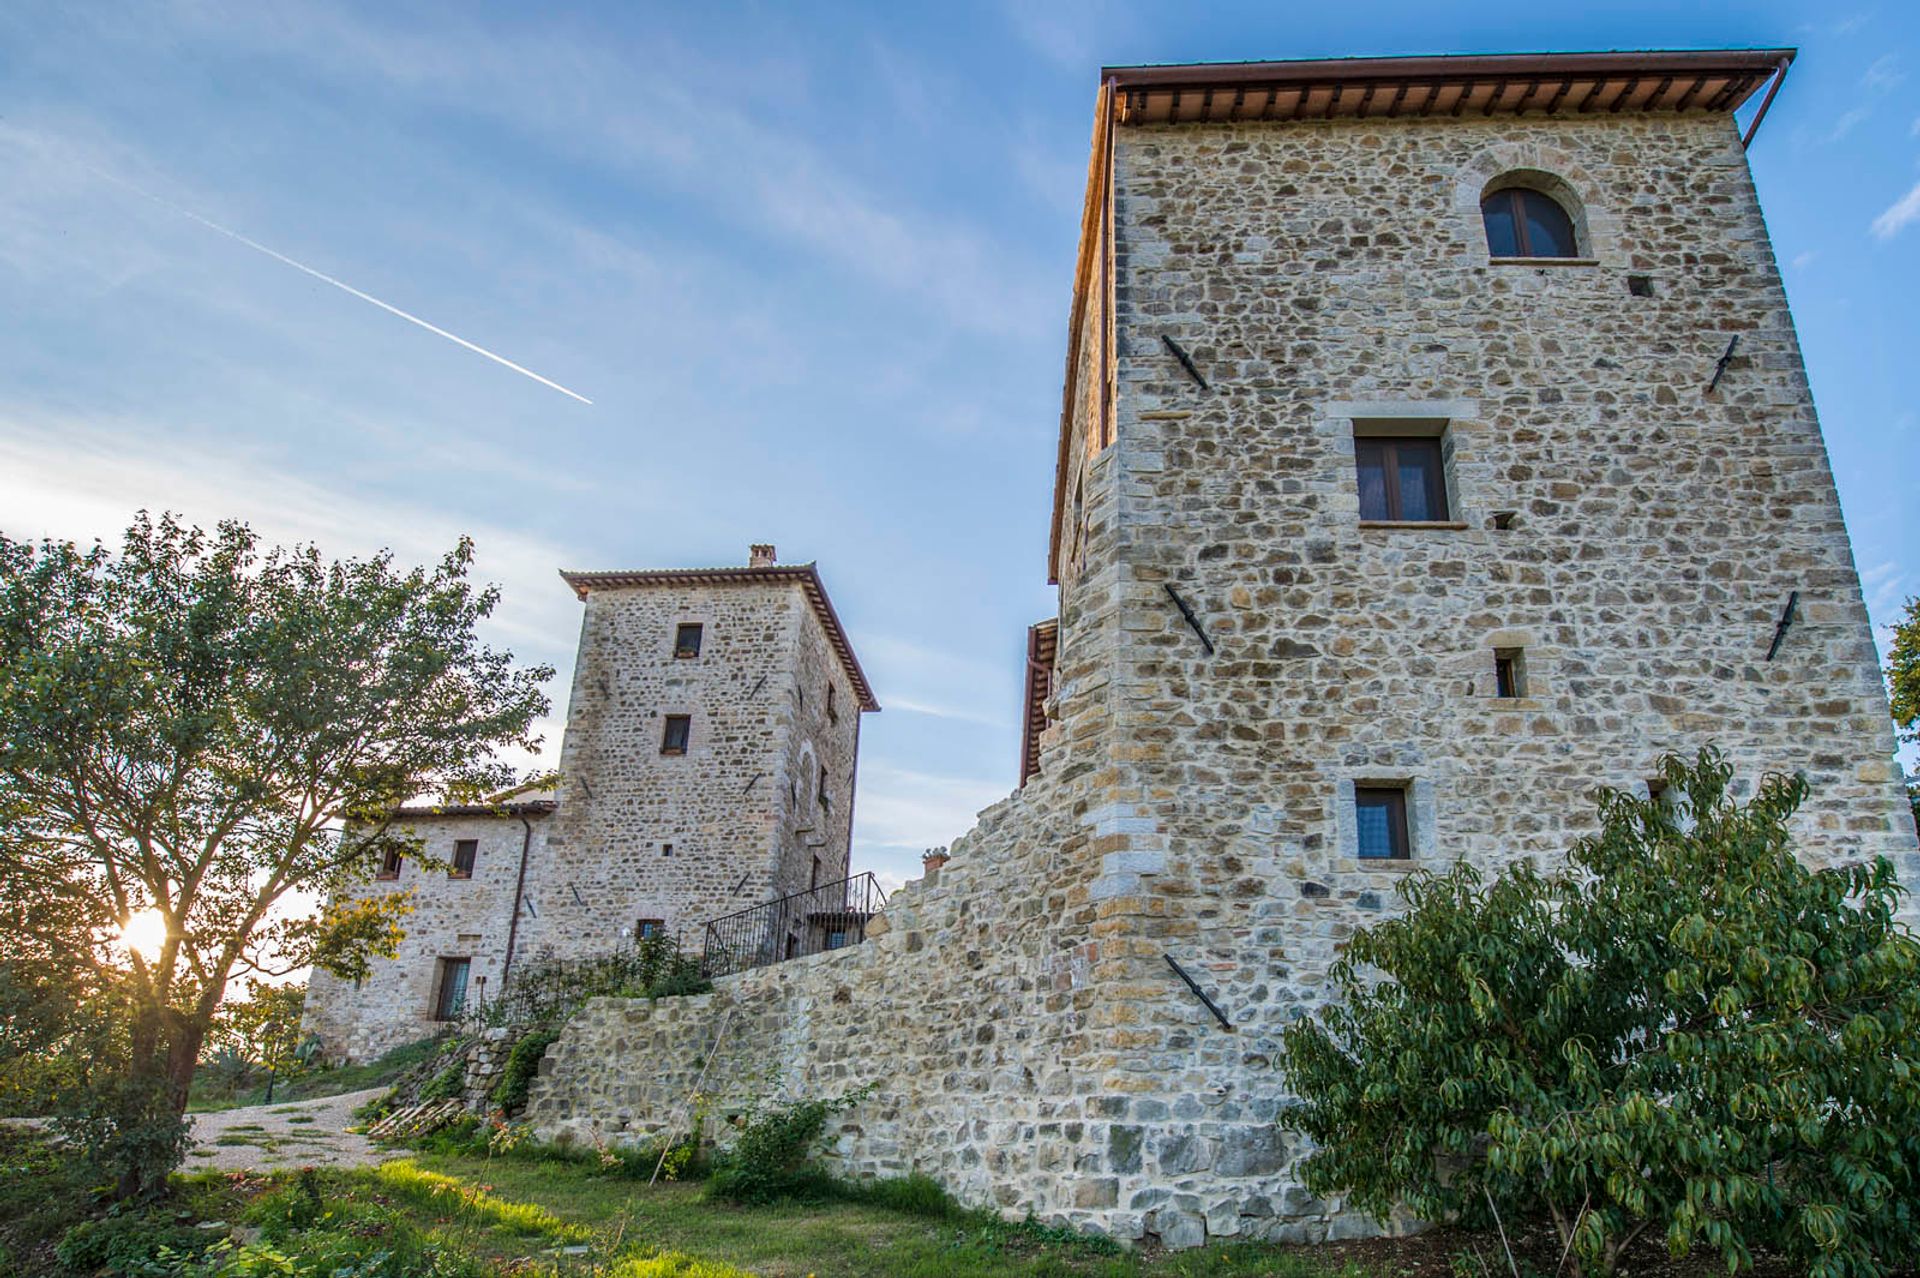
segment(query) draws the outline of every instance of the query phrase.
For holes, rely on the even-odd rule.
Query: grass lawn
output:
[[[512,1201],[537,1202],[561,1218],[588,1226],[601,1244],[638,1244],[722,1262],[768,1278],[841,1278],[968,1278],[1006,1275],[1015,1278],[1328,1278],[1394,1274],[1394,1268],[1370,1269],[1303,1250],[1246,1245],[1145,1257],[1102,1241],[964,1215],[938,1220],[878,1206],[838,1202],[748,1208],[707,1201],[699,1185],[645,1183],[590,1175],[575,1163],[421,1155],[415,1160],[423,1168],[489,1187],[494,1195]]]

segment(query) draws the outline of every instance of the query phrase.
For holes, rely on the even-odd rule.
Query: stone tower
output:
[[[813,564],[778,565],[772,546],[756,545],[746,568],[563,573],[585,606],[560,769],[559,806],[547,844],[547,880],[536,919],[523,921],[523,934],[533,945],[565,953],[585,934],[608,939],[647,921],[698,947],[707,920],[848,877],[860,715],[879,708]]]
[[[879,708],[813,564],[779,565],[772,546],[756,544],[746,567],[561,574],[585,606],[557,785],[508,796],[492,807],[408,807],[399,814],[429,856],[454,868],[450,874],[397,859],[361,892],[414,892],[401,951],[357,986],[316,971],[311,981],[306,1026],[335,1058],[362,1060],[436,1031],[466,1002],[491,998],[529,958],[595,956],[659,931],[697,951],[711,919],[848,878],[860,714]],[[780,920],[787,934],[763,939],[777,953],[823,949],[837,938],[808,934],[808,910]]]
[[[1787,67],[1790,50],[1367,59],[1107,69],[1100,88],[1068,346],[1049,569],[1060,589],[1058,622],[1031,635],[1026,784],[953,845],[947,865],[892,897],[864,946],[730,978],[703,999],[592,1006],[556,1046],[532,1112],[546,1133],[645,1132],[671,1121],[725,1018],[716,1078],[776,1060],[795,1095],[822,1096],[875,1082],[834,1145],[847,1172],[932,1174],[965,1201],[1173,1247],[1221,1236],[1336,1238],[1373,1226],[1298,1183],[1302,1142],[1282,1127],[1281,1030],[1316,1007],[1344,938],[1393,911],[1408,872],[1469,862],[1491,873],[1524,856],[1550,869],[1595,822],[1594,787],[1646,787],[1661,753],[1718,743],[1747,784],[1766,769],[1804,770],[1813,786],[1797,846],[1817,864],[1886,855],[1911,887],[1920,871],[1865,609],[1799,350],[1733,112]]]

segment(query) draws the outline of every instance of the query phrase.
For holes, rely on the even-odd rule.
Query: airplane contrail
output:
[[[592,405],[593,401],[558,383],[506,358],[316,269],[302,263],[250,238],[112,174],[79,162],[95,174],[146,198],[179,215],[364,301],[584,404]]]

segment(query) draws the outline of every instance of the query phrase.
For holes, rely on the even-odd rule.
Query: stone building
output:
[[[546,1136],[629,1140],[687,1120],[687,1090],[704,1065],[736,1091],[772,1068],[795,1096],[876,1088],[836,1131],[834,1155],[850,1175],[926,1172],[967,1202],[1174,1247],[1222,1236],[1327,1239],[1374,1227],[1298,1184],[1301,1140],[1281,1128],[1280,1031],[1315,1008],[1343,939],[1391,911],[1408,870],[1556,860],[1595,824],[1594,787],[1645,787],[1660,753],[1718,743],[1747,783],[1767,769],[1804,769],[1814,793],[1799,819],[1802,852],[1817,863],[1887,855],[1910,886],[1920,873],[1865,607],[1792,324],[1733,111],[1786,70],[1790,50],[1403,58],[1107,69],[1099,93],[1071,317],[1049,558],[1060,614],[1030,635],[1024,785],[952,845],[950,861],[892,897],[865,945],[732,976],[698,999],[592,1002],[550,1051],[529,1112]]]
[[[309,988],[307,1027],[334,1057],[361,1060],[435,1031],[467,1004],[501,990],[517,960],[593,956],[659,930],[698,950],[706,922],[770,900],[838,884],[848,878],[860,714],[879,708],[814,565],[778,565],[772,546],[754,546],[748,567],[561,574],[585,606],[556,788],[508,796],[491,808],[404,808],[399,815],[433,866],[395,857],[363,892],[413,892],[402,951],[357,986],[316,971]],[[781,954],[825,949],[839,941],[797,910],[758,942]]]

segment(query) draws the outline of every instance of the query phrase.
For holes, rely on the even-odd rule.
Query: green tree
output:
[[[1356,934],[1334,973],[1335,1003],[1286,1032],[1286,1074],[1301,1100],[1285,1120],[1318,1142],[1303,1168],[1308,1185],[1383,1216],[1400,1202],[1424,1217],[1482,1225],[1546,1215],[1584,1272],[1610,1272],[1624,1249],[1649,1230],[1677,1256],[1701,1246],[1740,1269],[1760,1244],[1794,1255],[1817,1278],[1884,1274],[1920,1257],[1920,946],[1894,918],[1901,891],[1887,862],[1811,870],[1794,858],[1788,824],[1806,794],[1802,780],[1770,775],[1747,804],[1729,794],[1730,768],[1709,750],[1692,763],[1664,760],[1668,802],[1600,792],[1601,830],[1571,850],[1569,871],[1549,878],[1522,861],[1488,885],[1467,866],[1407,882],[1408,913]]]
[[[314,965],[354,977],[372,955],[393,953],[406,900],[387,896],[340,908],[292,909],[373,873],[388,849],[412,850],[390,819],[395,806],[433,792],[464,802],[512,782],[502,749],[537,745],[531,727],[549,705],[540,687],[552,670],[519,668],[474,633],[496,604],[498,590],[469,584],[472,544],[463,539],[437,567],[396,570],[390,555],[329,562],[314,546],[264,550],[246,525],[225,521],[212,533],[140,514],[117,553],[65,543],[0,541],[0,814],[0,928],[7,958],[77,969],[107,1005],[123,1009],[124,1032],[106,1051],[112,1086],[99,1079],[75,1129],[129,1195],[151,1187],[167,1166],[166,1124],[178,1127],[197,1060],[231,980]],[[128,946],[121,936],[129,920],[152,922],[150,945]],[[113,1150],[120,1138],[150,1151]]]
[[[1905,745],[1920,745],[1920,596],[1907,599],[1902,619],[1894,626],[1894,641],[1889,653],[1888,677],[1890,704],[1899,740]],[[1915,816],[1916,829],[1920,831],[1920,778],[1910,778],[1908,782],[1909,801]]]

